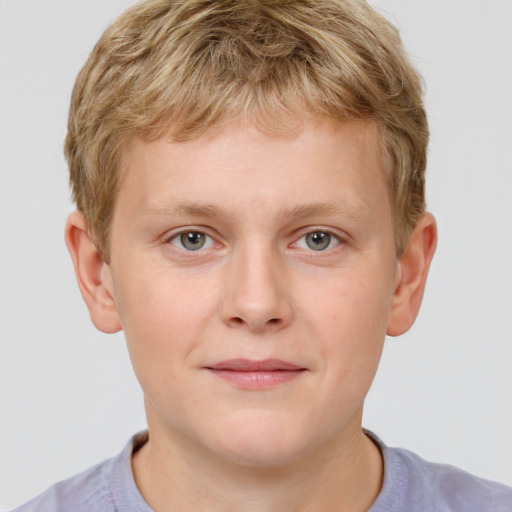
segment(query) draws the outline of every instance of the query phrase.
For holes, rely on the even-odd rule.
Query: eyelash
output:
[[[184,252],[194,253],[195,252],[199,252],[203,249],[204,251],[204,245],[207,245],[206,249],[208,249],[219,243],[214,239],[214,238],[203,231],[204,230],[191,228],[192,229],[185,229],[173,234],[166,239],[166,243],[171,245]],[[197,235],[204,236],[205,238],[203,245],[195,249],[188,249],[183,245],[184,239],[188,235],[190,238],[190,235]],[[181,247],[177,245],[181,243]]]
[[[333,250],[337,247],[346,241],[338,235],[329,230],[323,229],[314,229],[309,231],[296,240],[291,246],[296,247],[316,253],[329,252]],[[306,241],[308,236],[319,234],[328,235],[328,243],[326,247],[321,249],[314,249],[308,245],[308,247],[299,247],[299,242],[304,239]],[[333,241],[336,244],[332,247],[330,247]],[[307,240],[306,242],[304,243],[308,244]]]
[[[204,230],[195,228],[188,229],[184,229],[165,238],[165,243],[169,244],[182,252],[191,254],[198,253],[216,246],[222,245],[211,236],[207,234]],[[330,252],[346,242],[344,238],[329,230],[316,228],[306,232],[288,246],[300,249],[314,253]],[[299,247],[299,241],[304,240],[310,235],[320,234],[321,233],[327,235],[329,238],[328,244],[325,248],[316,250],[310,247]],[[196,249],[188,249],[182,245],[184,241],[183,237],[189,235],[196,235],[205,236],[205,243]],[[335,242],[334,247],[330,247],[333,241]]]

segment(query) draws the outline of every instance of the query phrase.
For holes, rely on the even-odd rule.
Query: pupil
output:
[[[306,240],[308,247],[314,250],[322,250],[328,247],[330,243],[331,235],[325,232],[314,232],[306,235]]]
[[[189,232],[181,235],[181,242],[184,247],[190,250],[197,250],[201,248],[205,243],[205,238],[203,234],[199,232]]]

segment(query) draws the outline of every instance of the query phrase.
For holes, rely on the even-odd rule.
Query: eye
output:
[[[304,249],[310,249],[316,251],[324,251],[327,249],[332,249],[337,246],[342,242],[336,236],[326,231],[317,230],[309,233],[300,238],[295,244],[298,247]]]
[[[196,251],[202,249],[206,249],[214,246],[214,241],[211,237],[202,232],[190,230],[190,231],[183,232],[178,234],[170,240],[171,245],[180,249],[184,249],[187,251]]]

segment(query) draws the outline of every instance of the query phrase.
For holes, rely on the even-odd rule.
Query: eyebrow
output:
[[[344,201],[338,201],[336,202],[317,202],[298,205],[292,208],[286,207],[282,208],[278,213],[278,219],[297,219],[314,216],[325,215],[331,216],[340,215],[356,218],[366,218],[370,216],[370,210],[367,205],[361,204],[354,204]],[[202,218],[214,218],[236,216],[236,212],[232,213],[214,204],[184,201],[175,204],[171,207],[156,207],[144,212],[144,214],[176,217],[181,216],[188,216]]]
[[[224,210],[213,204],[189,202],[182,202],[178,203],[175,203],[173,207],[161,207],[153,208],[144,213],[151,215],[174,216],[172,217],[185,215],[197,217],[219,217],[225,214]]]
[[[370,216],[370,210],[366,205],[360,204],[352,204],[345,201],[340,201],[338,202],[329,202],[325,203],[321,202],[302,205],[295,207],[290,210],[286,209],[281,212],[281,216],[284,218],[301,218],[318,215],[342,215],[357,218]]]

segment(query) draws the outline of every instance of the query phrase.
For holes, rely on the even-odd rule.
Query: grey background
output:
[[[428,173],[428,201],[439,222],[440,241],[420,317],[408,335],[387,341],[381,368],[368,398],[364,424],[390,444],[408,447],[428,459],[455,464],[479,475],[512,485],[512,126],[512,0],[432,0],[428,1],[381,0],[371,2],[399,26],[412,59],[425,77],[432,135]],[[52,484],[118,452],[131,434],[145,426],[142,397],[132,373],[121,334],[108,336],[94,330],[76,287],[70,261],[63,242],[63,225],[71,206],[62,151],[69,97],[76,74],[104,27],[132,1],[122,0],[0,0],[0,477],[0,509],[14,507]]]

